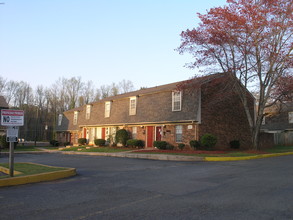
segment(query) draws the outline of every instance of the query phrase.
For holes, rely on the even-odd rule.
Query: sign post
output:
[[[7,126],[7,142],[10,142],[9,159],[9,174],[12,178],[14,174],[14,142],[17,142],[18,138],[18,127],[16,126],[23,126],[24,122],[24,110],[20,110],[2,109],[1,112],[1,125],[3,126]]]

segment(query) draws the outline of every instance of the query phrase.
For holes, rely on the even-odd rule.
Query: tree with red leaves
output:
[[[178,49],[179,53],[189,52],[194,56],[195,60],[189,67],[211,67],[225,73],[231,77],[231,82],[237,82],[230,85],[238,94],[243,104],[251,130],[253,148],[258,150],[259,135],[261,124],[264,114],[264,110],[267,106],[273,91],[279,82],[282,86],[282,77],[293,75],[290,71],[293,66],[293,0],[227,0],[227,5],[210,9],[206,14],[198,14],[201,22],[197,28],[185,31],[181,33],[182,43]],[[253,85],[259,95],[256,117],[249,111],[247,100],[247,91]]]
[[[293,77],[292,73],[290,76],[288,73],[288,75],[280,77],[276,83],[276,84],[274,87],[272,94],[272,99],[275,103],[276,101],[280,103],[285,102],[293,102]]]

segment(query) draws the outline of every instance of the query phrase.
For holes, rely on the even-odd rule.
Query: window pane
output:
[[[136,139],[137,135],[137,127],[132,127],[132,139]]]
[[[175,127],[175,138],[176,140],[174,141],[178,142],[182,142],[182,136],[183,130],[182,129],[182,125],[178,125],[176,126]]]
[[[132,98],[130,99],[129,114],[131,115],[135,115],[136,113],[136,98]]]
[[[173,92],[173,96],[172,98],[173,104],[172,102],[173,109],[171,110],[176,111],[180,111],[181,109],[181,92]]]

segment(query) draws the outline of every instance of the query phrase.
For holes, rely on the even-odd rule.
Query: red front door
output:
[[[85,128],[84,127],[83,134],[83,138],[86,138],[87,129]]]
[[[156,141],[161,141],[161,128],[162,130],[161,126],[157,126],[156,129]]]
[[[154,127],[152,126],[148,126],[146,127],[147,131],[147,143],[146,147],[153,147],[154,135]]]
[[[105,139],[105,128],[102,128],[102,139],[106,140]]]

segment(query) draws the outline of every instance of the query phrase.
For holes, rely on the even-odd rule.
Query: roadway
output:
[[[163,161],[78,155],[46,154],[16,154],[14,162],[31,162],[49,165],[77,168],[77,176],[57,181],[0,188],[0,219],[19,219],[23,220],[46,219],[71,219],[75,220],[86,219],[293,219],[293,156],[286,156],[246,161],[224,162],[185,162]],[[8,158],[1,155],[0,163],[7,162]]]

